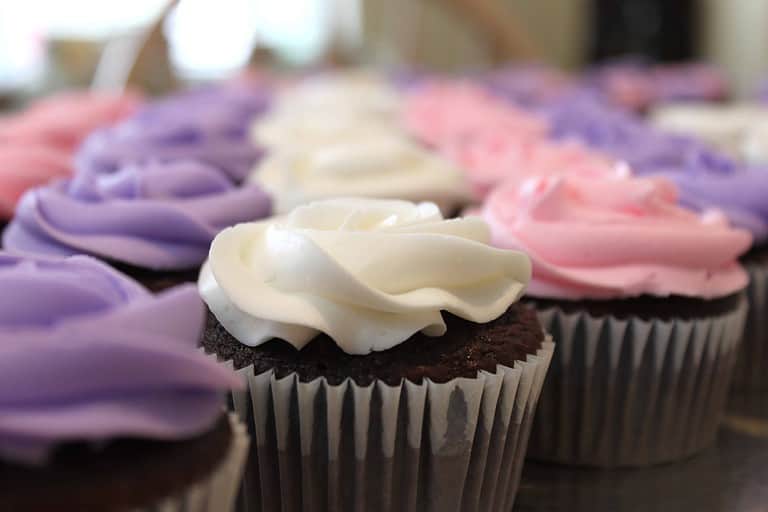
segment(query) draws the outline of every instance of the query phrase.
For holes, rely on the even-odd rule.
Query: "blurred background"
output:
[[[467,70],[515,62],[539,61],[566,69],[580,69],[594,62],[625,55],[642,56],[663,62],[697,59],[719,65],[726,73],[736,95],[748,96],[768,65],[768,0],[281,0],[277,2],[266,0],[137,0],[117,2],[94,0],[0,0],[0,94],[7,103],[55,89],[79,86],[115,88],[127,83],[157,94],[173,88],[180,82],[195,82],[223,78],[241,73],[248,65],[282,69],[325,66],[332,64],[367,64],[398,69]]]

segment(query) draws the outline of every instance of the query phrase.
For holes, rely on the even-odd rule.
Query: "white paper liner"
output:
[[[742,345],[738,355],[732,381],[732,390],[738,394],[764,391],[768,391],[768,266],[760,263],[747,263],[745,267],[749,275],[749,284],[747,290],[747,295],[749,307]]]
[[[540,321],[557,342],[557,349],[541,397],[529,447],[529,458],[565,464],[603,467],[644,466],[682,459],[704,449],[713,442],[724,410],[734,363],[741,339],[747,308],[746,300],[742,299],[740,305],[731,312],[711,318],[691,320],[647,321],[637,318],[620,319],[610,316],[595,318],[584,312],[566,313],[555,306],[539,310]]]
[[[245,422],[253,441],[243,483],[243,503],[247,511],[389,511],[396,512],[493,511],[510,510],[517,490],[533,415],[554,348],[549,336],[537,354],[515,364],[514,369],[498,365],[496,373],[482,372],[474,379],[458,378],[446,383],[404,381],[396,387],[377,381],[368,386],[359,386],[350,379],[335,387],[322,378],[303,383],[293,374],[278,380],[273,371],[255,375],[252,366],[238,370],[248,389],[233,393],[232,406]]]
[[[212,473],[202,481],[186,489],[182,493],[168,497],[159,502],[149,506],[138,508],[135,512],[231,512],[234,508],[250,443],[245,426],[235,415],[230,413],[229,419],[232,435],[230,445],[223,459]]]

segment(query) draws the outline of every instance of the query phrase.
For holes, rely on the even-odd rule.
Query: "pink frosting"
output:
[[[94,129],[116,122],[135,111],[141,101],[136,94],[116,95],[112,94],[83,92],[72,92],[55,95],[37,102],[22,112],[0,118],[0,218],[7,219],[12,215],[17,201],[27,189],[44,184],[54,178],[69,176],[72,172],[72,156],[79,143]]]
[[[677,191],[671,183],[661,178],[647,179],[629,177],[599,178],[570,175],[533,177],[521,183],[513,181],[504,183],[490,194],[481,213],[491,228],[493,243],[499,247],[522,250],[530,256],[533,264],[533,278],[527,291],[534,297],[569,299],[604,299],[645,295],[664,296],[675,295],[708,298],[722,297],[744,288],[748,278],[736,259],[751,245],[751,235],[746,231],[730,227],[722,214],[713,211],[700,215],[677,205]]]
[[[532,138],[523,138],[496,131],[487,131],[467,141],[451,144],[443,152],[463,170],[477,197],[484,197],[497,185],[503,181],[513,179],[519,180],[538,175],[557,175],[577,173],[586,176],[610,176],[628,173],[629,169],[626,165],[592,150],[575,141],[559,142],[550,142]]]
[[[403,120],[407,130],[416,138],[429,145],[440,148],[452,143],[474,137],[479,133],[488,132],[500,132],[519,138],[542,138],[546,136],[548,126],[545,120],[529,113],[515,108],[503,101],[494,97],[483,89],[466,83],[445,83],[435,82],[420,86],[406,96],[403,112]]]
[[[114,123],[134,112],[140,104],[140,97],[133,93],[119,95],[107,93],[83,92],[67,92],[53,95],[36,102],[20,113],[0,118],[0,142],[27,143],[43,143],[72,152],[87,135],[97,128]]]

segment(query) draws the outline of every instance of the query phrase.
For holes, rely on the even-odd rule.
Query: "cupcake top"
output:
[[[450,159],[458,163],[471,185],[476,197],[484,197],[497,185],[506,180],[522,180],[528,177],[538,175],[557,175],[575,173],[585,175],[608,176],[618,173],[629,173],[628,166],[592,150],[577,141],[551,142],[535,139],[522,138],[502,132],[485,132],[469,140],[449,145],[444,152]]]
[[[72,173],[71,154],[64,150],[43,143],[31,142],[17,145],[13,143],[4,144],[0,142],[0,219],[5,220],[12,216],[17,203],[22,194],[28,189],[42,185],[55,178],[68,176]]]
[[[350,196],[414,200],[433,200],[448,210],[466,203],[470,198],[462,173],[448,161],[426,150],[400,134],[389,132],[375,135],[363,132],[334,140],[315,147],[280,151],[268,157],[250,177],[273,197],[276,212],[285,213],[300,205],[319,199]]]
[[[180,160],[167,163],[153,162],[126,166],[109,175],[79,175],[71,180],[63,180],[27,192],[20,202],[14,219],[3,235],[4,248],[36,253],[62,255],[85,253],[105,259],[153,270],[183,270],[195,268],[205,259],[210,242],[221,229],[234,223],[262,218],[270,213],[270,201],[261,189],[254,185],[237,188],[219,170],[198,162]]]
[[[114,126],[93,133],[84,143],[77,154],[77,170],[82,173],[95,174],[111,173],[127,164],[182,159],[194,159],[219,168],[235,182],[242,181],[261,155],[261,150],[252,144],[248,136],[248,129],[253,119],[265,111],[269,100],[269,94],[262,90],[252,89],[240,84],[226,84],[218,86],[181,93],[147,105],[132,117]]]
[[[748,279],[736,259],[750,246],[751,238],[748,232],[730,227],[723,215],[714,211],[699,215],[677,205],[677,194],[673,185],[662,178],[637,178],[627,177],[602,178],[570,176],[536,177],[519,184],[511,181],[490,193],[481,213],[491,227],[493,243],[500,247],[525,251],[531,258],[534,270],[529,292],[533,297],[563,299],[606,299],[635,297],[645,295],[665,297],[673,295],[709,299],[727,296],[744,288]]]
[[[18,146],[30,144],[34,146],[43,145],[71,153],[88,134],[97,128],[115,123],[136,111],[140,104],[140,97],[135,94],[125,94],[119,95],[106,93],[84,92],[68,92],[54,95],[35,102],[21,112],[0,118],[0,147],[8,143]]]
[[[496,98],[481,88],[467,83],[443,83],[435,82],[421,85],[407,95],[403,115],[403,121],[408,131],[421,141],[429,145],[440,148],[463,141],[487,132],[501,132],[511,137],[526,138],[543,138],[548,130],[547,124],[542,118],[515,108],[502,100]]]
[[[0,380],[4,395],[0,403],[0,458],[31,464],[42,463],[56,446],[70,442],[102,443],[120,437],[172,440],[191,438],[209,430],[222,413],[224,391],[240,386],[235,375],[196,350],[203,324],[203,307],[193,286],[183,286],[155,297],[133,281],[93,259],[82,256],[64,259],[0,254],[0,281],[8,291],[0,302]]]
[[[541,64],[532,63],[521,65],[507,66],[493,71],[480,79],[485,84],[495,93],[517,104],[534,107],[541,104],[545,104],[561,96],[574,86],[574,81],[569,75],[558,69]]]
[[[366,354],[394,347],[420,331],[429,336],[441,336],[447,328],[440,312],[444,311],[473,322],[488,322],[502,315],[522,294],[530,276],[530,262],[523,253],[490,248],[488,227],[479,217],[444,220],[435,204],[363,199],[342,199],[321,201],[297,208],[287,216],[254,223],[241,224],[220,232],[212,244],[209,259],[200,274],[199,291],[220,324],[244,345],[255,346],[277,337],[300,349],[321,332],[328,335],[346,354]]]
[[[764,198],[768,196],[768,171],[759,167],[742,165],[693,138],[662,132],[648,124],[619,112],[609,110],[593,101],[568,101],[550,109],[548,113],[553,135],[560,139],[575,138],[600,151],[627,162],[633,171],[642,175],[662,175],[675,182],[679,189],[681,204],[701,211],[713,208],[721,209],[734,225],[751,231],[757,244],[763,243],[768,237],[768,211]]]
[[[657,108],[652,114],[652,121],[654,125],[661,129],[671,132],[698,137],[734,158],[743,158],[745,151],[745,142],[748,134],[752,127],[760,123],[768,121],[768,109],[755,105],[746,104],[722,105],[687,103],[686,104],[670,105]]]

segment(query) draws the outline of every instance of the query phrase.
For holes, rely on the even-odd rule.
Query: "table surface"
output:
[[[733,397],[716,445],[704,452],[685,461],[646,469],[606,471],[582,468],[569,468],[548,464],[528,462],[524,469],[520,488],[515,505],[515,512],[550,512],[557,511],[580,512],[768,512],[768,395]]]

